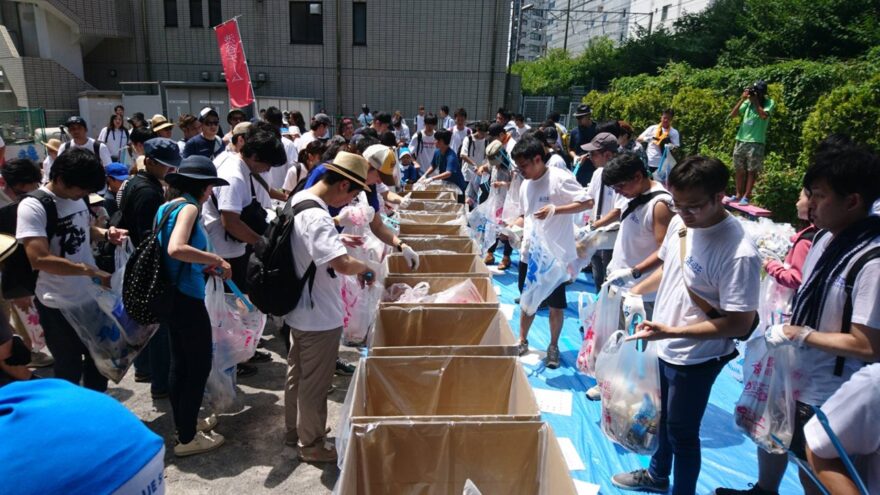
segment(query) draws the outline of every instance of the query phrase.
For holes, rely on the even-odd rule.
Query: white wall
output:
[[[79,37],[70,26],[57,17],[51,12],[38,7],[35,10],[35,19],[39,45],[40,57],[53,60],[81,79],[84,79],[83,60]]]

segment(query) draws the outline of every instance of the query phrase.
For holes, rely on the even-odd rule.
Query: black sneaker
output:
[[[134,378],[135,382],[140,383],[150,383],[152,379],[152,375],[149,373],[140,373],[136,372]]]
[[[338,358],[336,361],[336,365],[335,374],[342,376],[352,376],[356,369],[356,366],[350,363],[348,363]]]
[[[257,350],[252,358],[248,359],[248,363],[261,363],[270,362],[272,359],[271,355],[267,352],[264,352]]]
[[[239,363],[236,367],[236,374],[237,378],[249,377],[255,375],[258,371],[256,366],[245,363]]]
[[[527,340],[523,340],[525,341],[520,341],[517,345],[517,353],[519,356],[523,356],[529,352],[529,345]]]
[[[657,493],[667,493],[670,487],[669,480],[657,481],[652,478],[646,469],[641,469],[626,473],[621,473],[613,476],[611,480],[613,485],[624,490],[633,491],[641,491]]]
[[[546,352],[546,356],[545,360],[547,368],[552,369],[557,369],[560,364],[560,355],[559,350],[557,345],[550,345]]]
[[[520,304],[521,299],[518,297],[517,299],[516,297],[514,301],[516,305]]]
[[[745,490],[740,490],[728,488],[717,488],[714,493],[717,495],[778,495],[778,492],[773,491],[765,490],[754,484],[749,483],[750,488]]]

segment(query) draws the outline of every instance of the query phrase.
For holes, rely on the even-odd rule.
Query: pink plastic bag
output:
[[[381,286],[374,284],[362,288],[356,276],[342,275],[342,283],[341,296],[345,311],[343,331],[343,342],[356,345],[360,345],[365,342],[370,329],[375,321],[379,303],[382,298],[383,290]]]
[[[462,282],[442,291],[429,295],[430,287],[427,282],[421,282],[413,286],[402,283],[394,284],[386,289],[383,300],[387,302],[414,303],[455,304],[483,303],[484,299],[477,288],[470,279],[464,279]]]
[[[16,305],[11,303],[14,313],[13,318],[17,318],[25,329],[32,344],[31,350],[36,352],[42,349],[46,346],[44,333],[40,323],[39,315],[32,300],[26,312],[22,310]]]

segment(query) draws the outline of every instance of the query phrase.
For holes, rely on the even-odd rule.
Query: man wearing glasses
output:
[[[657,291],[653,320],[638,324],[635,334],[627,338],[654,341],[659,359],[662,411],[658,429],[659,446],[648,468],[615,475],[611,483],[623,489],[666,493],[670,487],[670,475],[674,474],[673,494],[694,494],[701,464],[700,441],[700,426],[714,381],[725,364],[737,355],[733,339],[746,337],[753,325],[759,300],[761,257],[738,221],[727,213],[722,203],[729,177],[728,168],[717,159],[692,155],[671,171],[668,181],[675,213],[658,253],[663,265],[629,291],[633,294],[646,294]]]
[[[198,155],[204,156],[212,160],[225,149],[222,138],[218,136],[219,124],[219,117],[217,111],[210,107],[205,107],[200,111],[198,120],[201,124],[201,132],[187,141],[182,153],[182,157],[185,158],[189,156]]]

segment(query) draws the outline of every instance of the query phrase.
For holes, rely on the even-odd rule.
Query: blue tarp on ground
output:
[[[559,343],[562,365],[556,370],[548,369],[533,356],[523,363],[531,384],[542,403],[543,419],[551,425],[565,450],[569,439],[583,465],[583,469],[571,470],[573,479],[599,485],[602,494],[632,493],[619,490],[611,484],[610,477],[614,474],[647,466],[650,458],[629,453],[614,444],[603,435],[600,426],[600,403],[589,401],[584,392],[595,384],[595,380],[577,371],[576,362],[582,339],[577,309],[577,295],[579,291],[595,292],[591,276],[583,274],[567,289],[568,306]],[[698,494],[712,494],[717,487],[723,486],[743,489],[757,480],[757,457],[755,444],[736,429],[732,413],[743,386],[733,378],[729,370],[725,369],[715,383],[701,429],[702,451],[702,467],[697,490]],[[494,283],[500,289],[499,300],[508,311],[518,296],[516,262],[515,256],[513,266],[504,274],[494,276]],[[538,312],[528,336],[530,347],[544,352],[550,342],[548,313],[546,309]],[[790,464],[778,493],[787,494],[803,494],[794,465]],[[519,330],[519,308],[517,304],[509,323],[516,334]],[[566,409],[570,393],[571,415],[546,412],[547,409]],[[577,463],[577,459],[569,458],[569,467]]]

